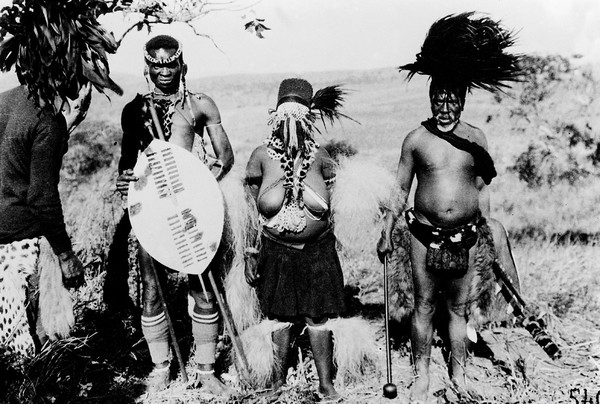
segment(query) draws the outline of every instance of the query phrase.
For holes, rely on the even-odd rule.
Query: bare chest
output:
[[[170,143],[175,144],[188,150],[191,150],[193,145],[196,133],[200,134],[201,136],[203,128],[199,129],[197,124],[195,129],[193,125],[194,121],[191,116],[188,110],[182,110],[178,107],[177,107],[168,121],[163,122],[163,126],[169,125],[164,128]]]
[[[416,150],[415,155],[418,171],[445,171],[449,170],[453,171],[457,170],[462,171],[472,171],[474,168],[474,157],[469,153],[453,146],[445,140],[436,137],[432,137],[428,142],[424,143]]]

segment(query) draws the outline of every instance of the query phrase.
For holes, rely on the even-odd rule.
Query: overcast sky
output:
[[[518,46],[513,47],[516,52],[571,55],[580,53],[589,59],[600,61],[600,0],[342,0],[262,0],[252,7],[251,11],[213,13],[196,24],[198,31],[210,34],[221,50],[217,50],[209,40],[195,36],[190,28],[183,25],[159,26],[150,34],[171,33],[182,41],[191,76],[220,75],[239,73],[268,73],[275,72],[300,73],[308,71],[362,69],[394,66],[411,62],[418,51],[429,27],[436,19],[451,13],[478,11],[488,13],[491,18],[501,20],[506,27],[518,31]],[[140,73],[143,67],[141,46],[150,36],[137,32],[126,37],[117,55],[111,57],[112,70],[121,72]],[[271,28],[261,40],[242,29],[243,25],[252,11]],[[118,37],[123,31],[124,21],[122,17],[114,16],[104,22]]]
[[[145,32],[134,32],[126,37],[116,55],[109,57],[112,71],[141,75],[143,67],[142,45],[152,36],[161,33],[169,33],[182,41],[190,77],[244,73],[301,73],[311,71],[363,69],[395,66],[411,62],[418,51],[428,29],[435,20],[448,14],[469,11],[486,12],[492,19],[500,19],[506,27],[518,31],[518,46],[513,47],[516,52],[565,55],[580,54],[593,61],[600,61],[600,0],[361,0],[261,0],[250,9],[238,12],[220,12],[209,15],[195,24],[197,30],[210,35],[218,46],[218,50],[210,40],[196,36],[190,28],[182,24],[167,26],[156,26],[150,36]],[[259,39],[242,28],[252,13],[263,19],[271,30],[265,32],[265,39]],[[101,20],[119,38],[129,23],[120,15],[112,15]],[[9,0],[0,0],[0,5],[10,4]]]

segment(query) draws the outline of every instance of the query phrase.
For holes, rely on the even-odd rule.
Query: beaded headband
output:
[[[180,43],[178,41],[178,47],[176,52],[172,55],[168,57],[160,58],[156,58],[150,55],[146,47],[144,49],[144,56],[145,60],[151,63],[158,64],[167,64],[171,63],[175,61],[181,56],[182,52],[182,48]]]

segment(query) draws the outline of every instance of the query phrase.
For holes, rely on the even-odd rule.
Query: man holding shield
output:
[[[184,63],[181,45],[175,38],[165,35],[159,35],[148,41],[143,49],[146,65],[145,75],[155,87],[149,94],[137,96],[125,106],[122,115],[123,136],[117,188],[123,195],[127,195],[129,183],[139,180],[133,173],[139,152],[143,151],[155,137],[155,128],[164,135],[164,140],[193,152],[210,168],[221,167],[215,174],[218,181],[231,169],[234,160],[231,145],[221,123],[220,113],[212,99],[204,94],[191,93],[186,89],[185,76],[188,66]],[[148,391],[157,391],[166,388],[169,382],[169,368],[170,362],[169,335],[167,319],[161,303],[158,281],[152,270],[153,265],[160,270],[160,277],[164,278],[166,268],[155,261],[140,245],[138,254],[143,287],[142,330],[148,345],[154,366],[147,383]],[[214,293],[210,288],[204,291],[202,285],[209,285],[208,281],[202,283],[198,275],[189,275],[189,290],[195,302],[192,315],[192,331],[196,347],[195,360],[198,365],[197,374],[203,389],[212,394],[230,396],[235,392],[214,376],[214,369],[219,315]],[[202,137],[205,127],[217,158],[210,163]]]

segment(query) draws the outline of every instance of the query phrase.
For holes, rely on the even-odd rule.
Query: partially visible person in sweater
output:
[[[55,114],[48,108],[37,108],[29,97],[27,87],[21,86],[0,94],[0,292],[3,297],[0,324],[0,343],[19,353],[28,354],[33,352],[33,345],[42,345],[47,337],[40,324],[36,301],[32,298],[39,280],[38,266],[40,250],[45,244],[44,238],[58,257],[65,287],[75,287],[83,283],[83,265],[73,251],[71,241],[66,231],[58,186],[62,158],[66,151],[69,132],[65,117],[61,114]],[[28,319],[35,328],[36,332],[29,332]]]
[[[64,33],[54,38],[36,38],[36,48],[22,45],[30,43],[36,29],[44,29],[44,22],[62,28],[75,22],[82,26],[92,26],[103,32],[95,18],[86,10],[76,6],[68,10],[54,4],[42,4],[37,2],[16,11],[1,22],[1,27],[14,37],[2,44],[2,54],[12,54],[16,57],[0,59],[1,70],[10,70],[14,66],[22,85],[0,94],[0,348],[22,355],[32,355],[47,339],[67,335],[74,321],[71,298],[65,289],[82,285],[84,268],[74,251],[66,229],[58,187],[63,156],[66,152],[69,135],[84,118],[91,101],[91,83],[100,91],[107,87],[119,94],[123,92],[108,76],[105,52],[114,52],[116,45],[108,33],[93,49],[89,48],[89,32],[81,29],[57,31]],[[97,57],[97,66],[90,66],[83,58]],[[53,55],[51,68],[47,67],[48,55]],[[12,17],[21,24],[9,24]],[[66,44],[77,43],[77,47]]]

